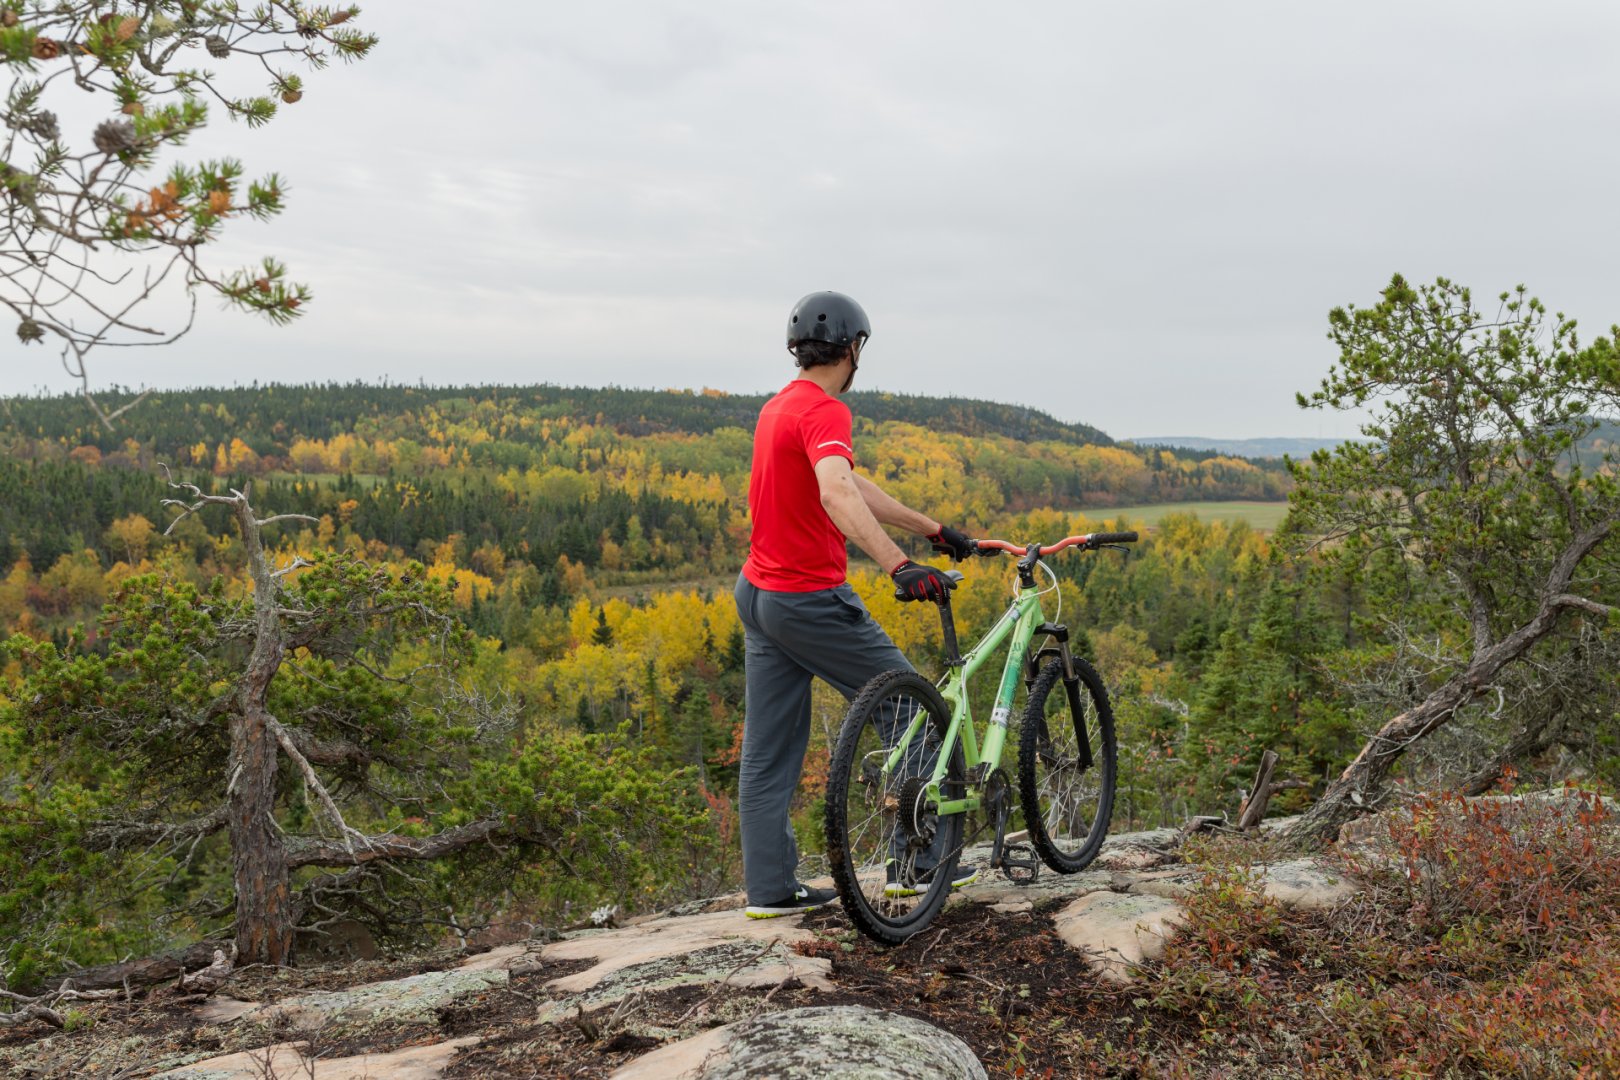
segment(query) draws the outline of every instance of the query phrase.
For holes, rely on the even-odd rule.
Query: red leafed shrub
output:
[[[1620,835],[1604,802],[1595,794],[1571,789],[1568,793],[1474,799],[1444,795],[1422,799],[1406,812],[1389,816],[1389,837],[1398,853],[1412,925],[1437,938],[1459,927],[1490,924],[1498,941],[1515,943],[1535,954],[1588,914],[1620,906]]]
[[[738,814],[730,797],[723,792],[712,792],[700,781],[699,790],[714,817],[718,834],[719,845],[723,848],[729,848],[738,831]]]
[[[1346,872],[1364,885],[1359,896],[1331,911],[1311,913],[1281,907],[1264,895],[1260,852],[1229,842],[1190,844],[1186,856],[1204,872],[1184,904],[1189,920],[1158,963],[1146,965],[1142,984],[1119,991],[1121,1009],[1132,1018],[1130,1038],[1087,1044],[1098,1065],[1088,1075],[1159,1077],[1230,1076],[1552,1077],[1591,1078],[1620,1076],[1620,820],[1598,796],[1571,790],[1513,798],[1428,797],[1380,822],[1381,843],[1344,858]]]
[[[841,952],[841,946],[839,942],[830,938],[817,936],[807,939],[796,941],[790,946],[793,951],[801,955],[814,958],[818,957],[825,958],[837,957]]]
[[[1600,936],[1532,963],[1507,982],[1475,982],[1444,991],[1430,984],[1418,984],[1399,994],[1385,994],[1402,1026],[1397,1052],[1384,1063],[1404,1065],[1420,1076],[1451,1073],[1479,1076],[1540,1076],[1609,1077],[1620,1075],[1620,948],[1613,936]]]
[[[52,587],[31,583],[26,586],[25,595],[25,602],[34,612],[43,617],[63,616],[72,610],[72,602],[67,590],[60,586]]]

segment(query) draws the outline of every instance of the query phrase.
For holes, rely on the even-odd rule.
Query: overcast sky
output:
[[[220,268],[268,252],[284,258],[317,298],[297,325],[274,329],[205,301],[191,336],[167,350],[101,353],[100,380],[163,386],[337,378],[776,389],[794,373],[782,343],[787,310],[801,293],[832,287],[857,297],[875,323],[858,386],[1023,402],[1118,435],[1337,436],[1353,432],[1354,419],[1297,410],[1293,392],[1314,387],[1333,358],[1324,316],[1335,304],[1372,302],[1393,270],[1421,280],[1444,274],[1489,295],[1520,282],[1594,332],[1619,319],[1620,3],[1030,3],[599,0],[583,4],[391,0],[367,5],[358,23],[383,37],[372,58],[312,75],[304,100],[256,132],[219,118],[190,152],[241,156],[252,173],[280,170],[292,188],[288,211],[270,225],[238,224],[216,254]],[[0,391],[68,390],[39,346],[24,354],[6,331]]]

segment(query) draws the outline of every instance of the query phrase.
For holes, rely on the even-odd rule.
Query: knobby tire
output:
[[[1018,777],[1020,797],[1030,842],[1047,866],[1060,873],[1075,873],[1090,864],[1099,853],[1109,828],[1117,774],[1117,752],[1113,717],[1108,697],[1098,673],[1083,659],[1074,658],[1082,716],[1075,717],[1063,680],[1061,661],[1054,657],[1046,662],[1030,690],[1021,730]],[[1086,725],[1092,758],[1090,769],[1079,769],[1077,723]],[[1089,827],[1084,836],[1075,836],[1072,829],[1061,828],[1063,820],[1074,821],[1079,813],[1089,814]]]
[[[873,774],[872,762],[884,747],[880,722],[886,702],[910,700],[927,713],[927,722],[917,736],[938,748],[949,725],[950,710],[935,687],[916,672],[899,670],[876,675],[853,701],[842,724],[829,773],[825,810],[826,844],[831,870],[843,907],[856,927],[869,937],[884,944],[900,944],[929,925],[947,900],[959,858],[964,814],[939,816],[935,828],[943,833],[942,857],[926,890],[913,897],[890,899],[882,893],[886,868],[881,859],[887,853],[885,831],[897,828],[896,814],[885,811],[888,796],[895,794],[903,781],[896,776],[885,781]],[[953,743],[942,787],[947,798],[962,797],[967,786],[960,741]]]

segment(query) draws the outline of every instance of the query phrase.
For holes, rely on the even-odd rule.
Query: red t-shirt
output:
[[[835,587],[847,581],[846,539],[822,507],[814,465],[827,456],[839,455],[853,462],[852,422],[849,408],[809,379],[796,379],[762,406],[754,437],[748,508],[752,519],[751,550],[742,572],[756,587],[773,591],[804,592]]]

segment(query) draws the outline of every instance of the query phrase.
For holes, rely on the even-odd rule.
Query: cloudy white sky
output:
[[[238,225],[219,265],[269,252],[285,258],[317,299],[296,326],[274,329],[206,303],[190,337],[160,352],[102,354],[100,380],[161,386],[338,378],[775,389],[793,373],[781,342],[787,309],[802,292],[833,287],[856,296],[875,321],[860,386],[1020,401],[1119,435],[1342,436],[1353,419],[1298,411],[1292,395],[1315,385],[1333,357],[1324,316],[1335,304],[1372,301],[1391,273],[1453,277],[1489,294],[1520,282],[1594,331],[1620,319],[1620,261],[1614,257],[1620,169],[1620,6],[1611,2],[1077,3],[599,0],[584,4],[394,0],[366,5],[360,23],[384,39],[370,60],[314,74],[303,101],[257,132],[219,120],[192,151],[242,156],[251,172],[279,169],[292,185],[289,211],[271,225]],[[0,366],[0,392],[71,389],[38,347],[25,354],[12,341]]]

